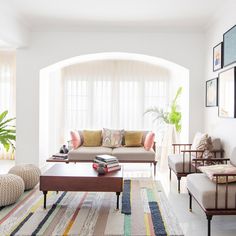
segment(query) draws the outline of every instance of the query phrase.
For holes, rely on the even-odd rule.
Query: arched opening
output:
[[[69,131],[72,129],[92,129],[113,128],[136,129],[150,129],[155,131],[158,137],[159,131],[153,122],[153,117],[143,114],[147,108],[155,106],[166,109],[169,105],[179,87],[183,87],[183,92],[180,98],[179,103],[182,115],[182,130],[179,137],[182,141],[188,141],[189,129],[189,73],[188,69],[176,64],[163,59],[145,55],[129,53],[108,52],[110,53],[103,53],[84,55],[68,59],[42,69],[40,72],[40,98],[39,139],[40,161],[42,164],[46,157],[57,151],[59,147],[69,139]]]

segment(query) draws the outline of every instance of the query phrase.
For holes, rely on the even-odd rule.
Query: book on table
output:
[[[110,155],[105,155],[107,154],[103,155],[98,155],[94,158],[100,161],[102,161],[106,163],[110,163],[118,161],[119,160],[115,157]]]
[[[93,168],[97,170],[99,167],[103,167],[107,173],[110,172],[118,170],[122,169],[121,168],[121,167],[117,158],[113,156],[107,155],[97,155],[94,160],[93,163]]]
[[[67,159],[68,157],[68,155],[64,153],[55,153],[57,154],[53,154],[52,157],[55,159]]]
[[[105,166],[109,167],[113,167],[119,165],[118,159],[117,161],[109,162],[108,163],[103,161],[97,160],[96,158],[92,161],[95,163],[99,164],[103,164]]]
[[[107,173],[120,170],[121,168],[122,167],[118,164],[117,166],[112,167],[108,167],[104,166],[103,168],[104,168],[106,173]],[[96,171],[99,167],[99,164],[97,163],[93,163],[93,167]]]

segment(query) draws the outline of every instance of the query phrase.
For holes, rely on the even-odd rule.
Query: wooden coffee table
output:
[[[92,163],[80,163],[76,164],[56,164],[54,165],[44,173],[40,177],[40,191],[43,191],[44,197],[44,207],[46,210],[46,199],[48,191],[82,191],[91,192],[116,192],[117,198],[117,209],[119,209],[119,196],[123,189],[123,173],[122,169],[118,171],[109,173],[105,175],[99,175],[92,167]]]

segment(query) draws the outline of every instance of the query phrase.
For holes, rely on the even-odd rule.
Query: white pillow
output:
[[[202,137],[203,139],[206,135],[209,136],[207,134],[203,134],[199,132],[197,132],[194,137],[191,148],[193,150],[197,150],[197,146],[198,148],[200,141],[201,143]]]

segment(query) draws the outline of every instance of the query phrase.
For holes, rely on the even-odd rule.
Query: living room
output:
[[[82,192],[76,192],[63,195],[48,191],[47,210],[43,209],[43,195],[38,186],[24,192],[16,202],[8,206],[0,205],[0,235],[32,235],[74,235],[162,235],[198,235],[209,235],[209,220],[197,202],[193,200],[193,210],[189,212],[189,184],[190,178],[186,175],[178,176],[177,171],[172,171],[172,177],[169,181],[169,155],[173,154],[172,143],[192,143],[196,133],[200,132],[220,140],[224,158],[231,158],[235,145],[235,135],[233,131],[236,124],[235,119],[234,90],[225,90],[224,98],[231,98],[226,107],[222,107],[222,79],[230,77],[226,72],[233,73],[234,78],[229,87],[232,88],[235,80],[235,43],[236,2],[232,0],[189,1],[185,0],[174,1],[99,1],[45,1],[34,2],[27,0],[0,1],[0,113],[7,111],[6,119],[14,118],[10,124],[15,126],[16,136],[8,152],[1,145],[0,154],[0,174],[6,174],[12,168],[27,163],[39,168],[41,173],[56,164],[46,160],[58,152],[64,143],[70,149],[70,131],[101,130],[105,129],[131,131],[149,130],[155,133],[155,159],[119,159],[123,171],[124,179],[130,178],[133,188],[131,194],[131,213],[123,214],[125,190],[127,186],[125,181],[120,199],[120,211],[114,211],[116,198],[112,194],[91,192],[86,195]],[[213,215],[211,222],[211,235],[236,235],[235,219],[236,211],[235,207],[221,215]],[[158,119],[154,122],[155,116],[170,114],[172,103],[180,87],[181,92],[177,100],[177,111],[182,115],[179,123]],[[160,202],[162,229],[157,228],[157,218],[153,218],[152,209],[147,198],[154,199],[154,194]],[[56,205],[57,209],[48,215],[49,219],[39,228],[40,223],[58,199],[63,199]],[[144,191],[151,184],[144,182],[150,177],[155,186],[152,197]],[[77,163],[55,163],[63,167],[79,168],[81,159]],[[28,211],[33,208],[28,215],[24,215],[14,224],[14,217],[20,216],[23,209]],[[228,115],[222,111],[230,105],[234,111]],[[151,108],[158,108],[159,113],[146,112]],[[106,207],[104,199],[109,199],[110,207]],[[65,205],[77,197],[78,202]],[[66,220],[65,226],[59,221],[60,217]],[[207,88],[216,82],[216,88]],[[76,213],[71,210],[80,206]],[[135,199],[139,187],[141,192]],[[112,154],[103,151],[98,154]],[[176,127],[181,124],[181,131]],[[80,224],[78,218],[84,219]],[[220,52],[220,63],[217,61]],[[166,227],[163,233],[163,223]],[[22,200],[27,199],[26,205]],[[140,208],[145,209],[141,214]]]

